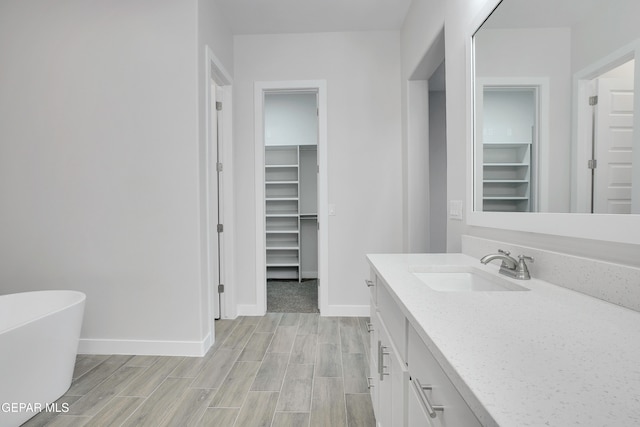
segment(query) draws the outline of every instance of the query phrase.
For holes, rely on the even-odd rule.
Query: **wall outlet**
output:
[[[450,219],[459,220],[463,220],[463,201],[459,200],[450,200],[449,203],[449,215],[448,215]]]

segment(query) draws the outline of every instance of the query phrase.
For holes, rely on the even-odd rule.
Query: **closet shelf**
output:
[[[295,164],[283,164],[281,165],[273,164],[271,165],[265,165],[266,170],[267,169],[284,168],[293,168],[297,169],[299,165]]]
[[[296,180],[284,180],[272,181],[268,180],[264,182],[267,185],[297,185],[299,182]]]
[[[527,167],[530,165],[527,163],[508,163],[504,162],[506,163],[483,163],[483,166],[488,167]]]
[[[300,199],[297,197],[268,197],[270,198],[265,198],[265,201],[269,202],[270,201],[297,201]]]
[[[484,181],[483,179],[483,183],[488,184],[516,184],[527,183],[530,181],[522,179],[518,180],[507,179],[501,180],[503,179],[488,179],[490,180],[485,179]]]
[[[483,200],[527,200],[530,198],[523,196],[496,196],[492,197],[488,196],[487,197],[483,197]]]
[[[485,141],[482,143],[486,146],[493,146],[503,148],[516,148],[528,145],[530,145],[533,143],[530,141],[524,141],[520,142],[518,141],[496,142],[491,142]]]

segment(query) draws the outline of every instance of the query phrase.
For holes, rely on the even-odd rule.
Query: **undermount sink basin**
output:
[[[412,274],[433,290],[443,292],[476,292],[499,291],[526,291],[530,290],[511,281],[472,266],[440,265],[430,265],[428,266],[410,266],[409,269]]]

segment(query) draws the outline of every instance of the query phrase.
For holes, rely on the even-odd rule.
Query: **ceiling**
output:
[[[234,34],[263,34],[356,31],[397,30],[401,28],[410,4],[412,0],[216,0],[225,18]]]
[[[503,0],[482,27],[495,29],[504,28],[539,28],[570,27],[602,8],[613,7],[606,1],[598,0]]]

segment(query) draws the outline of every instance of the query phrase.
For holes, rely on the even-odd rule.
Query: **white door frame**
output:
[[[327,87],[325,80],[305,80],[303,81],[289,81],[255,82],[254,89],[255,129],[255,150],[256,240],[256,311],[255,315],[263,315],[267,310],[266,291],[266,258],[265,229],[265,213],[264,196],[265,188],[264,165],[264,99],[265,93],[275,91],[283,91],[312,90],[318,92],[318,164],[319,168],[318,181],[318,250],[319,308],[321,313],[326,313],[328,309],[328,279],[329,275],[328,254],[328,167],[327,144]]]
[[[234,228],[233,219],[233,179],[232,168],[233,162],[231,146],[232,136],[232,80],[229,74],[209,46],[205,46],[205,69],[206,82],[205,107],[206,133],[205,160],[204,164],[206,181],[206,229],[202,231],[206,234],[206,279],[207,311],[209,332],[212,343],[214,339],[214,304],[218,283],[217,271],[219,267],[223,274],[225,289],[224,293],[221,297],[221,309],[220,316],[224,318],[236,318],[235,293],[233,275],[233,232]],[[213,186],[216,169],[214,148],[216,134],[218,138],[217,142],[224,173],[221,204],[224,208],[224,250],[220,256],[220,266],[217,265],[218,260],[212,256],[217,252],[216,220],[217,216],[214,211],[218,202],[217,187]],[[223,102],[223,108],[218,117],[219,123],[219,132],[213,128],[212,113],[212,103],[215,100]],[[215,86],[219,86],[219,97],[213,91]]]

